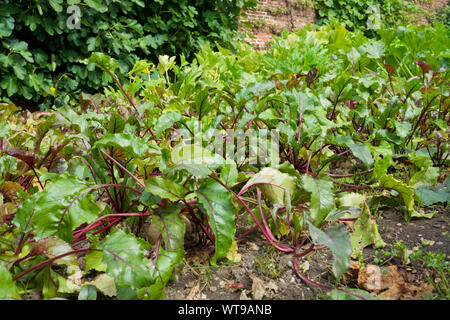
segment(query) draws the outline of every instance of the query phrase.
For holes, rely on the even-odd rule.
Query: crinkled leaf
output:
[[[32,250],[49,258],[53,258],[68,252],[73,251],[73,248],[67,243],[63,240],[56,237],[51,236],[38,240]],[[73,274],[75,271],[79,270],[78,260],[75,254],[71,254],[57,259],[53,261],[54,264],[63,265],[67,266],[69,275]]]
[[[395,179],[392,175],[386,175],[381,177],[379,181],[378,186],[382,187],[391,188],[397,191],[401,196],[406,207],[410,218],[414,217],[419,218],[431,218],[435,216],[435,213],[430,213],[428,214],[417,212],[414,207],[415,202],[414,201],[414,191],[411,187],[404,183],[400,181]]]
[[[142,139],[138,138],[136,135],[132,135],[127,133],[117,133],[115,134],[108,134],[96,142],[95,143],[92,148],[95,149],[95,148],[110,147],[120,148],[127,152],[131,157],[144,157],[149,150],[147,143]]]
[[[364,202],[362,205],[362,211],[360,215],[358,220],[354,223],[354,230],[351,236],[351,241],[353,249],[353,253],[352,255],[355,259],[362,251],[362,249],[369,245],[373,244],[377,248],[385,247],[386,243],[382,239],[380,234],[379,234],[376,222],[371,218],[370,213],[370,209],[368,205]]]
[[[168,200],[175,201],[184,199],[184,195],[188,192],[183,186],[161,176],[150,177],[145,183],[146,185],[146,190],[152,194]]]
[[[114,279],[106,274],[105,273],[101,273],[92,280],[84,283],[86,285],[91,285],[96,287],[98,291],[99,291],[106,296],[111,297],[117,296],[117,292]]]
[[[326,177],[314,178],[309,175],[304,175],[302,178],[303,187],[307,192],[311,193],[311,203],[309,208],[310,212],[310,220],[314,225],[319,226],[323,222],[325,218],[328,214],[334,207],[334,198],[333,183]]]

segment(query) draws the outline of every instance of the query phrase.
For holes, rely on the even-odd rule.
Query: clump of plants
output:
[[[311,27],[277,38],[269,50],[256,52],[244,44],[236,43],[237,52],[233,53],[221,47],[216,52],[205,44],[190,64],[182,57],[159,56],[158,63],[140,59],[129,72],[127,82],[116,76],[120,61],[104,53],[94,52],[85,63],[95,65],[116,84],[104,88],[104,94],[80,94],[77,105],[31,113],[10,103],[0,105],[0,284],[0,298],[24,299],[31,290],[38,290],[44,299],[59,297],[77,298],[94,297],[93,292],[117,299],[164,299],[166,285],[179,272],[185,257],[185,234],[196,233],[194,248],[210,249],[210,263],[215,266],[225,260],[233,261],[239,251],[236,230],[235,216],[239,213],[247,214],[254,227],[277,252],[292,254],[294,271],[307,284],[329,291],[335,288],[311,280],[299,271],[298,259],[311,251],[327,247],[333,255],[332,274],[339,280],[349,267],[351,256],[356,257],[369,244],[381,249],[385,244],[379,233],[371,209],[382,204],[398,207],[407,219],[433,217],[435,213],[424,213],[423,206],[448,203],[448,192],[442,192],[448,173],[448,38],[443,25],[383,29],[376,40],[348,31],[340,23],[319,28]],[[234,138],[253,134],[270,140],[269,146],[251,144]],[[343,221],[354,221],[354,228],[348,229]],[[356,298],[365,298],[364,293],[351,291]]]

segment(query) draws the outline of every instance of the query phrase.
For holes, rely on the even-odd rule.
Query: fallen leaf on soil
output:
[[[425,294],[431,294],[434,289],[432,285],[427,283],[424,283],[419,286],[412,285],[404,283],[402,284],[396,284],[392,287],[381,294],[380,293],[380,297],[387,300],[423,300]]]
[[[205,295],[201,293],[200,282],[201,281],[198,281],[195,286],[191,289],[187,297],[186,296],[186,300],[196,300],[205,299],[206,297]]]
[[[250,300],[252,299],[248,297],[246,293],[246,290],[242,291],[240,296],[239,299],[240,300]]]
[[[396,283],[400,281],[400,279],[397,266],[381,267],[375,265],[369,264],[364,268],[360,269],[358,276],[358,285],[369,291],[380,291],[392,287]]]
[[[433,286],[427,283],[422,283],[418,286],[406,282],[404,276],[401,276],[398,270],[397,266],[381,267],[374,265],[368,265],[364,268],[360,269],[358,276],[358,285],[377,294],[380,298],[388,300],[422,300],[424,294],[431,294],[433,291]]]
[[[272,281],[265,281],[261,279],[260,279],[251,273],[249,273],[249,277],[251,278],[253,282],[252,287],[252,292],[254,300],[262,300],[265,295],[270,291],[277,292],[278,290],[278,286]]]
[[[226,258],[232,262],[237,263],[239,263],[240,262],[242,258],[240,254],[238,253],[237,248],[237,244],[235,240],[233,240],[232,244],[227,254]]]
[[[252,242],[248,242],[247,244],[250,250],[255,251],[259,251],[260,247],[259,249],[259,246]]]
[[[350,281],[358,278],[359,272],[359,271],[361,267],[360,263],[359,263],[352,260],[350,262],[350,266],[346,273],[343,276],[343,282],[346,283]]]
[[[190,264],[196,264],[196,265],[200,264],[205,265],[209,265],[209,261],[210,255],[208,251],[198,251],[191,255],[187,258],[187,263]]]

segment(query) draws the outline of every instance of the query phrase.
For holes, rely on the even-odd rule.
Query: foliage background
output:
[[[26,107],[35,107],[39,103],[43,107],[50,106],[52,96],[57,96],[54,102],[56,106],[66,104],[70,99],[69,92],[73,98],[81,89],[87,92],[96,92],[103,86],[111,83],[112,79],[91,65],[87,67],[79,62],[89,56],[91,52],[98,51],[111,55],[118,59],[121,73],[125,74],[140,57],[154,60],[162,53],[171,55],[182,54],[189,59],[198,46],[206,41],[223,45],[231,40],[238,27],[238,18],[243,11],[255,5],[257,0],[221,0],[217,1],[197,0],[159,0],[153,1],[131,0],[68,0],[6,1],[0,2],[0,99],[9,100]],[[66,11],[69,5],[78,5],[81,10],[81,29],[69,29],[66,24],[70,14]]]

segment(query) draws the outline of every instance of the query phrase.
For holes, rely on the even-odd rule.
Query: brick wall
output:
[[[272,39],[272,35],[279,35],[284,29],[295,30],[304,27],[309,23],[313,23],[315,19],[315,13],[310,1],[306,0],[260,0],[258,7],[253,11],[246,12],[248,19],[243,19],[242,22],[247,22],[242,24],[241,31],[246,34],[250,33],[253,37],[247,36],[245,40],[253,45],[257,48],[265,48],[267,43]]]
[[[247,22],[242,24],[241,31],[245,34],[251,34],[252,37],[247,36],[245,40],[260,49],[265,48],[268,42],[272,39],[272,35],[279,35],[284,29],[295,30],[303,27],[310,23],[314,23],[315,19],[315,12],[312,6],[312,0],[260,0],[257,8],[253,11],[246,11],[248,18],[240,22]],[[431,22],[430,19],[435,12],[449,4],[449,0],[409,0],[414,2],[425,10],[415,14],[417,18],[413,19],[415,24],[426,24]],[[251,26],[244,26],[248,24]]]
[[[434,14],[438,11],[446,6],[448,6],[450,1],[446,0],[415,0],[415,3],[419,5],[418,6],[422,8],[423,10],[412,15],[416,18],[413,20],[415,24],[428,24],[432,22],[433,20],[433,14]]]

